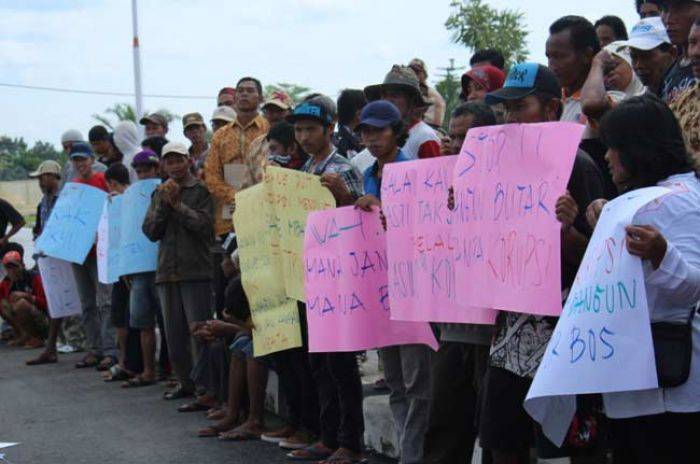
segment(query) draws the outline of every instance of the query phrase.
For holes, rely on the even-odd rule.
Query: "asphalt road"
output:
[[[263,442],[227,443],[214,438],[196,438],[196,431],[208,423],[201,413],[177,413],[176,406],[181,403],[161,400],[165,385],[124,390],[118,384],[104,383],[95,370],[77,370],[72,367],[80,355],[61,355],[59,364],[30,367],[24,366],[24,361],[39,352],[12,348],[0,343],[0,442],[21,442],[18,446],[0,450],[11,464],[69,464],[166,463],[170,464],[225,463],[229,464],[250,463],[288,463],[280,448]]]

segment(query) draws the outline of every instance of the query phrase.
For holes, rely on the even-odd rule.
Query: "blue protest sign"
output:
[[[158,249],[158,244],[150,241],[142,232],[142,225],[149,206],[153,192],[160,183],[160,179],[147,179],[136,182],[127,189],[121,197],[123,198],[121,208],[121,240],[119,266],[119,275],[127,275],[144,272],[156,271]]]

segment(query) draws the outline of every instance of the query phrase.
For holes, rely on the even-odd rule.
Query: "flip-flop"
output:
[[[198,431],[198,437],[202,438],[206,438],[217,437],[222,433],[228,432],[228,431],[232,430],[235,426],[228,427],[224,428],[225,427],[219,426],[214,425],[212,426],[206,427]]]
[[[315,444],[302,449],[292,451],[286,455],[289,461],[307,461],[316,462],[330,457],[333,453],[333,451],[324,447],[317,446],[319,444]]]
[[[113,357],[111,356],[107,356],[101,360],[100,361],[96,366],[96,370],[101,371],[107,371],[111,369],[113,367],[118,364],[117,360]],[[105,363],[106,359],[110,360],[109,361]]]
[[[103,379],[104,382],[117,382],[129,380],[133,376],[118,365],[113,365],[109,370],[109,376]]]
[[[121,388],[134,388],[150,386],[157,384],[157,380],[147,380],[139,376],[135,376],[122,384]]]
[[[75,364],[75,368],[79,369],[96,367],[99,363],[100,362],[99,358],[93,355],[89,355],[82,359],[82,360]],[[92,360],[88,361],[89,357],[92,356]]]
[[[28,366],[32,366],[46,364],[50,364],[57,363],[58,359],[56,354],[51,354],[43,353],[36,358],[27,361],[24,363]]]
[[[195,400],[194,402],[182,405],[177,408],[178,412],[186,413],[191,412],[208,411],[210,408],[210,406],[206,406],[198,403]]]
[[[185,390],[179,387],[174,390],[168,391],[163,394],[163,399],[168,400],[176,400],[185,398],[189,398],[194,396],[194,392]]]
[[[260,439],[261,434],[256,434],[251,432],[239,430],[232,430],[232,431],[220,433],[218,437],[220,441],[255,441]]]

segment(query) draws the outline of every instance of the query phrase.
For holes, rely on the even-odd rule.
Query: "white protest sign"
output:
[[[226,183],[235,188],[236,191],[241,190],[248,169],[245,164],[232,164],[224,164],[224,178]],[[223,215],[223,219],[231,219],[233,212],[231,205],[224,205],[222,213]]]
[[[641,260],[627,252],[625,227],[630,224],[637,211],[648,203],[671,191],[665,188],[653,187],[634,191],[620,197],[606,205],[590,241],[563,310],[525,401],[525,408],[536,421],[542,424],[543,432],[554,444],[562,444],[575,411],[575,395],[652,389],[658,387],[643,269]]]
[[[109,237],[109,230],[107,201],[106,201],[98,224],[96,249],[97,259],[98,278],[99,282],[108,284],[109,283],[108,270],[108,259]]]
[[[59,259],[48,257],[42,257],[38,259],[38,265],[47,301],[50,316],[55,319],[74,315],[81,314],[82,310],[71,263]]]

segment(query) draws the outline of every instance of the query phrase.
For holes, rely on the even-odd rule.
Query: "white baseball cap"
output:
[[[212,116],[211,121],[220,120],[227,122],[231,122],[236,118],[236,114],[234,110],[227,106],[220,106],[215,109]]]
[[[624,46],[646,51],[651,50],[665,43],[671,44],[671,41],[666,31],[666,29],[660,17],[650,17],[643,19],[633,27],[629,34],[629,40],[618,42],[618,45]]]
[[[163,146],[162,151],[162,158],[166,158],[169,154],[179,154],[189,158],[189,152],[183,143],[178,142],[172,141],[174,142],[169,142]]]

